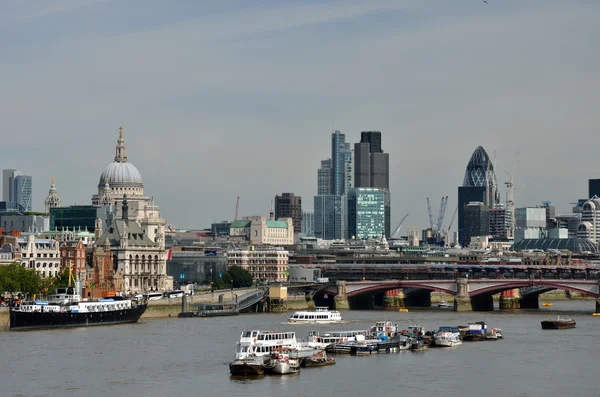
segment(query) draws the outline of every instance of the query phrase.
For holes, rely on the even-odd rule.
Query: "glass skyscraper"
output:
[[[325,240],[346,239],[346,203],[345,196],[337,195],[322,195],[314,197],[314,236]]]
[[[378,238],[385,234],[385,199],[386,193],[383,189],[371,188],[352,188],[348,193],[348,203],[347,207],[348,219],[348,237],[357,239]]]
[[[14,201],[24,207],[26,211],[32,211],[32,177],[24,175],[19,175],[14,178]]]

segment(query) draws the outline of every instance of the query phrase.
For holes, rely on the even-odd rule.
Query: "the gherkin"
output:
[[[483,147],[479,146],[473,153],[466,168],[463,184],[464,187],[485,187],[486,189],[484,204],[490,208],[494,208],[499,203],[500,199],[498,189],[496,176],[493,165],[487,153]]]

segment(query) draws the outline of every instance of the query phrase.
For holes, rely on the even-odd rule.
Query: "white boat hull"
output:
[[[289,362],[278,362],[272,367],[271,372],[274,374],[282,375],[286,375],[295,374],[299,372],[300,366],[297,360],[289,360]]]
[[[343,321],[341,320],[312,320],[292,319],[288,319],[287,323],[292,324],[331,324],[340,323]]]

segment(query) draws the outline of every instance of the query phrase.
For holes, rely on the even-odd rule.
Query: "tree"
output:
[[[8,292],[11,296],[18,292],[25,295],[37,294],[40,290],[43,283],[41,278],[35,270],[25,268],[18,261],[7,265],[0,266],[0,293]]]
[[[238,288],[242,288],[251,287],[254,282],[253,278],[249,271],[241,267],[235,265],[230,267],[223,277],[225,282],[229,284],[229,287]],[[231,285],[231,281],[233,281],[233,285]]]

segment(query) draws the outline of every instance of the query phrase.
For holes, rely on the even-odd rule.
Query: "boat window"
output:
[[[252,334],[248,331],[245,331],[242,336],[243,337],[250,337],[251,335]]]
[[[256,337],[257,333],[257,331],[253,331],[255,332],[252,332],[252,336],[255,337]]]
[[[264,335],[258,335],[258,338],[256,339],[260,340],[264,340]]]

